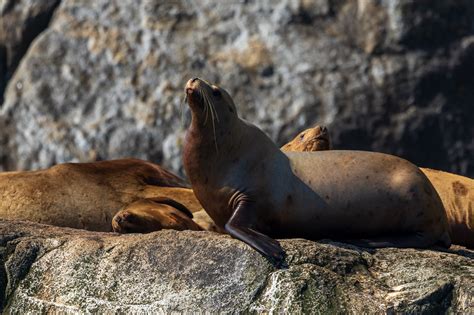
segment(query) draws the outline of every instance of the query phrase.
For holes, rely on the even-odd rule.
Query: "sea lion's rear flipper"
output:
[[[278,265],[281,265],[284,261],[286,255],[284,249],[280,246],[279,242],[251,228],[250,218],[253,218],[255,211],[252,210],[253,204],[242,200],[236,208],[232,216],[226,224],[225,229],[231,236],[244,242],[274,262]]]
[[[422,233],[414,233],[410,234],[397,236],[381,237],[370,239],[344,240],[344,242],[357,246],[361,247],[370,248],[381,248],[385,247],[404,248],[426,248],[435,245],[436,242],[431,238],[427,237]]]

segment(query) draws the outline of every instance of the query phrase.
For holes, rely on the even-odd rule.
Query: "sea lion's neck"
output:
[[[215,121],[214,126],[210,120],[205,123],[193,116],[191,124],[187,131],[184,145],[183,156],[184,167],[188,177],[193,186],[202,182],[209,183],[209,175],[217,173],[217,162],[221,155],[229,156],[232,152],[232,144],[240,135],[234,131],[234,124],[225,122],[219,122]]]

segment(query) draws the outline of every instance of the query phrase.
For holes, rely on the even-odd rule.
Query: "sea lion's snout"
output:
[[[121,233],[126,233],[128,224],[132,221],[133,221],[133,215],[128,212],[124,211],[121,211],[114,216],[112,220],[112,228],[114,232]]]
[[[202,88],[201,83],[202,85],[203,81],[196,77],[195,77],[188,80],[185,86],[185,93],[188,105],[192,108],[198,109],[202,110]]]
[[[323,140],[329,141],[328,140],[329,135],[328,134],[328,130],[326,126],[319,126],[319,132],[317,132],[316,139]]]
[[[199,78],[195,77],[188,80],[185,87],[185,94],[188,96],[190,96],[197,91],[197,82],[199,82]]]
[[[325,126],[320,126],[320,134],[323,135],[327,135],[328,131],[327,127]]]

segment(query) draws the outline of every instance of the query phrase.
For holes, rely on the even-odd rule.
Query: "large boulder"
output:
[[[277,269],[247,245],[228,236],[209,232],[173,231],[162,231],[149,234],[120,235],[111,233],[101,233],[54,227],[33,223],[0,221],[0,298],[4,313],[128,313],[213,312],[235,313],[248,312],[307,313],[414,313],[421,314],[462,313],[466,314],[474,312],[474,252],[459,248],[447,251],[404,249],[384,249],[368,252],[356,247],[328,241],[314,242],[301,239],[283,240],[282,244],[287,252],[288,269]]]
[[[176,171],[181,170],[180,153],[185,126],[182,121],[183,85],[189,77],[198,76],[221,84],[233,95],[242,116],[260,126],[280,145],[304,128],[320,122],[329,125],[335,148],[377,150],[405,157],[419,165],[474,176],[474,82],[471,78],[474,68],[474,2],[470,0],[382,0],[378,1],[324,0],[228,1],[218,3],[204,0],[192,5],[188,1],[128,0],[63,0],[49,28],[33,43],[8,87],[0,118],[7,125],[2,128],[0,158],[2,169],[33,169],[67,161],[84,161],[132,156],[162,163]]]
[[[3,94],[7,83],[16,69],[20,61],[26,52],[29,46],[36,36],[46,29],[54,11],[59,4],[61,0],[4,0],[0,2],[0,105],[3,101]]]

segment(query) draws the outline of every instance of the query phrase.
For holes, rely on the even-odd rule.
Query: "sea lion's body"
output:
[[[450,230],[451,239],[454,244],[462,245],[470,248],[474,248],[474,180],[466,177],[446,172],[425,168],[420,168],[434,187],[441,199],[445,209]],[[307,129],[299,133],[296,137],[281,148],[284,151],[291,152],[322,151],[331,149],[331,144],[327,128],[319,126]]]
[[[395,235],[403,236],[412,233],[424,233],[426,237],[424,241],[427,246],[441,240],[446,227],[439,201],[433,188],[416,166],[405,160],[389,155],[379,153],[358,151],[325,151],[318,154],[297,152],[287,153],[294,176],[291,181],[296,199],[300,202],[291,207],[293,216],[283,215],[283,226],[293,226],[292,236],[306,229],[304,237],[318,238],[327,237],[338,239],[360,238]],[[293,197],[289,192],[285,199],[278,201],[283,211],[289,211],[288,204]],[[305,223],[312,215],[319,216],[317,230]],[[312,193],[306,190],[312,189]]]
[[[135,159],[116,160],[88,163],[72,163],[60,164],[45,170],[0,173],[0,218],[12,220],[25,220],[54,225],[98,231],[112,231],[111,223],[112,218],[121,208],[143,198],[166,197],[178,200],[192,211],[199,211],[201,207],[187,183],[177,176],[152,163]]]
[[[261,130],[239,118],[232,100],[225,90],[198,79],[192,79],[186,85],[187,100],[192,112],[192,121],[187,133],[183,155],[184,167],[197,198],[217,225],[233,236],[245,242],[267,256],[281,261],[284,252],[276,241],[268,237],[302,237],[310,239],[329,237],[343,240],[359,238],[372,238],[358,243],[370,247],[392,246],[401,247],[426,247],[436,244],[450,246],[445,213],[441,201],[433,187],[417,167],[405,160],[385,154],[356,151],[337,151],[292,153],[284,154]],[[213,115],[212,124],[206,123],[205,114],[210,111]]]
[[[443,203],[447,215],[452,243],[465,246],[469,248],[474,248],[474,180],[463,176],[427,168],[420,168],[422,172],[426,175],[437,191]]]

